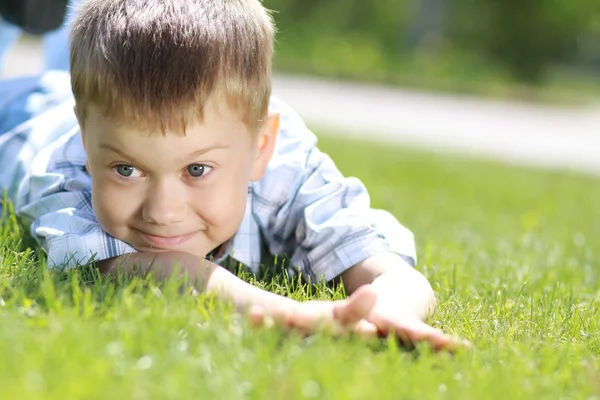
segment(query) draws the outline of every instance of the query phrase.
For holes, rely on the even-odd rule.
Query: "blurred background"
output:
[[[272,10],[279,30],[276,63],[278,70],[378,82],[434,90],[563,102],[580,102],[600,98],[600,1],[587,0],[380,0],[371,2],[359,0],[265,0],[264,4]]]
[[[272,11],[278,28],[275,64],[277,71],[307,74],[396,85],[414,88],[536,100],[580,103],[600,98],[600,0],[381,0],[370,2],[359,0],[263,0],[264,5]],[[36,68],[36,63],[11,57],[4,63],[3,75],[11,75]],[[31,45],[36,39],[25,35],[20,42],[23,46]]]
[[[263,0],[264,5],[271,10],[278,29],[275,59],[274,92],[285,100],[319,133],[367,136],[372,139],[421,145],[429,149],[457,150],[461,152],[529,164],[600,172],[600,0],[380,0],[372,2],[360,0]],[[0,75],[6,77],[39,72],[44,66],[44,46],[40,37],[24,34],[5,55]],[[59,47],[46,39],[46,55],[58,55]],[[0,42],[10,38],[0,29]]]

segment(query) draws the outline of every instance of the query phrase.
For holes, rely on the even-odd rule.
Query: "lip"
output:
[[[158,236],[154,235],[138,230],[138,232],[147,243],[150,247],[155,248],[164,249],[169,248],[176,247],[186,242],[196,235],[197,232],[193,232],[188,234],[175,236]]]

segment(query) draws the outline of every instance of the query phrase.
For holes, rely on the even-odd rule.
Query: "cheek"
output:
[[[202,216],[203,220],[207,222],[214,227],[224,228],[230,230],[236,231],[240,224],[244,214],[247,198],[249,181],[249,177],[244,174],[244,171],[230,170],[226,177],[222,176],[216,180],[214,185],[204,188],[201,201],[195,201],[193,206]]]
[[[138,208],[135,200],[137,196],[129,190],[125,190],[118,185],[98,179],[94,182],[92,190],[92,203],[96,217],[101,226],[109,233],[115,236],[115,230],[117,230],[133,216]]]

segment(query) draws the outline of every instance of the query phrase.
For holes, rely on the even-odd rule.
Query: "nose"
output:
[[[142,216],[143,220],[149,223],[161,226],[166,226],[183,221],[186,208],[185,201],[185,197],[177,184],[164,181],[158,181],[152,183],[149,187],[146,194],[146,198],[143,204],[142,211]]]

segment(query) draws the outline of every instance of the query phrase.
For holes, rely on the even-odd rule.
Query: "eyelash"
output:
[[[195,181],[199,181],[207,178],[210,174],[214,167],[209,166],[204,164],[190,164],[183,169],[186,171],[187,178],[188,177]],[[116,175],[120,179],[129,180],[133,178],[129,176],[124,176],[119,173],[118,170],[119,167],[130,167],[141,172],[138,168],[132,165],[128,164],[117,164],[111,168]],[[193,176],[187,172],[189,167],[193,165],[197,165],[201,166],[206,169],[208,169],[208,172],[202,173],[204,174],[198,177]],[[132,177],[135,178],[137,177]]]
[[[116,165],[115,165],[111,168],[116,175],[119,179],[128,180],[130,180],[137,177],[125,176],[123,175],[118,172],[119,167],[130,167],[134,169],[139,171],[141,174],[141,171],[135,167],[129,164],[118,164]],[[144,175],[142,172],[142,176]]]

